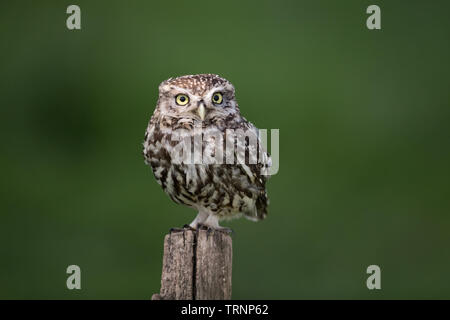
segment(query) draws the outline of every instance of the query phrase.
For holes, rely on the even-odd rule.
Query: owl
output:
[[[205,227],[213,229],[225,229],[219,225],[219,221],[243,216],[254,221],[262,220],[267,216],[268,199],[266,188],[267,175],[262,171],[270,166],[270,157],[263,148],[257,128],[242,116],[235,97],[235,87],[228,81],[215,74],[199,74],[182,76],[168,79],[160,84],[158,101],[145,133],[143,152],[145,163],[150,166],[157,181],[162,188],[174,202],[193,208],[199,213],[189,226],[194,229]]]

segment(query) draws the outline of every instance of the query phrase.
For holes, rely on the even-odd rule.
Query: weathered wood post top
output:
[[[152,300],[224,300],[231,299],[232,259],[232,241],[231,237],[228,233],[218,230],[198,230],[185,229],[172,231],[164,237],[164,251],[160,293],[152,295]]]

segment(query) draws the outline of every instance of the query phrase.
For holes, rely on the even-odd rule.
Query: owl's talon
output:
[[[205,224],[199,223],[197,226],[197,231],[203,230],[208,232],[208,234],[214,229],[210,226]]]
[[[207,231],[207,235],[209,236],[213,231],[222,232],[227,234],[231,236],[234,236],[235,234],[234,230],[230,228],[224,227],[218,226],[220,227],[213,227],[208,225],[202,224],[198,224],[197,228],[199,228],[196,230],[203,230]]]
[[[173,232],[183,232],[188,230],[195,231],[196,231],[196,229],[192,227],[188,224],[184,224],[182,228],[176,227],[170,228],[170,230],[168,230],[172,233]]]
[[[195,231],[197,230],[188,224],[185,224],[183,227],[184,230],[188,230]]]
[[[197,230],[207,230],[211,228],[207,225],[200,223],[198,223],[197,226]]]

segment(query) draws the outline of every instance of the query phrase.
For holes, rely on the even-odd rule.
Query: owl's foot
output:
[[[170,228],[169,232],[171,233],[174,232],[183,232],[188,230],[195,231],[195,229],[190,226],[191,225],[186,224],[181,228],[176,228],[178,227]]]
[[[203,211],[202,211],[200,212],[199,212],[195,219],[189,224],[189,228],[190,228],[193,230],[197,230],[198,226],[207,220],[208,216],[209,216],[207,212]]]
[[[198,230],[206,230],[208,235],[212,233],[214,231],[222,232],[227,234],[231,236],[235,234],[234,230],[230,228],[219,226],[213,226],[205,224],[199,224],[198,226]]]
[[[208,214],[208,213],[204,211],[200,211],[196,218],[194,220],[188,227],[192,230],[206,230],[208,235],[212,232],[214,231],[218,231],[223,232],[229,235],[233,235],[234,231],[230,228],[222,227],[219,224],[219,217],[215,215],[211,214]]]

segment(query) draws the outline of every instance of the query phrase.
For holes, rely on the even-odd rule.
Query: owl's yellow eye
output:
[[[213,94],[212,99],[213,103],[216,104],[221,104],[223,100],[223,96],[222,93],[218,92],[217,92]]]
[[[182,106],[186,105],[189,101],[189,97],[187,95],[183,94],[178,94],[175,99],[177,104],[181,106]]]

